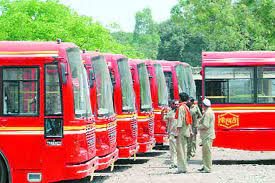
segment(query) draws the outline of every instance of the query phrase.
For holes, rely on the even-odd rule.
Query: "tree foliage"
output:
[[[68,7],[62,4],[57,0],[48,0],[44,1],[40,0],[18,0],[14,1],[10,0],[2,0],[0,3],[0,10],[1,14],[0,19],[0,40],[36,40],[51,41],[60,38],[64,41],[69,42],[73,42],[80,46],[82,49],[93,50],[98,49],[105,52],[121,53],[131,57],[138,57],[143,55],[137,52],[128,44],[123,45],[118,43],[110,34],[109,30],[108,30],[98,23],[93,21],[91,17],[77,15],[77,13]]]
[[[179,2],[171,11],[170,27],[179,27],[167,36],[167,32],[171,32],[171,28],[164,28],[160,31],[161,39],[158,55],[158,59],[168,59],[175,58],[182,61],[188,62],[193,65],[199,65],[202,50],[211,51],[228,51],[251,50],[275,50],[275,45],[274,38],[275,2],[272,0],[257,0],[253,1],[249,0],[241,0],[237,1],[225,0],[180,0]],[[178,39],[182,40],[181,46],[172,42]],[[177,52],[175,52],[173,47],[164,47],[168,44],[175,45]],[[181,30],[181,36],[176,36],[179,34],[179,30]],[[174,52],[174,56],[170,54]]]

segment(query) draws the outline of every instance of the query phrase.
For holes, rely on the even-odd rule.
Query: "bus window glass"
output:
[[[275,67],[259,67],[257,70],[258,79],[257,80],[257,102],[260,103],[275,103]]]
[[[101,116],[109,116],[114,114],[113,101],[112,94],[113,90],[109,72],[107,65],[103,57],[95,57],[92,62],[95,73],[96,83],[97,99],[98,111],[98,115]]]
[[[250,67],[205,67],[205,93],[206,97],[211,99],[213,103],[254,103],[254,84],[253,80],[254,72],[254,68]]]
[[[58,65],[56,64],[54,65],[46,65],[45,70],[45,115],[49,116],[56,115],[61,115],[62,113],[61,94],[61,89],[59,75],[58,69]]]
[[[168,96],[169,100],[174,100],[174,89],[172,77],[172,72],[164,72],[165,77],[166,81],[166,83],[168,90]]]
[[[193,78],[191,66],[187,66],[185,70],[186,70],[186,72],[188,80],[188,86],[190,98],[191,97],[195,99],[196,99],[196,87],[195,82]]]
[[[148,110],[152,109],[152,102],[150,90],[150,86],[149,79],[146,67],[144,63],[137,65],[138,69],[139,78],[140,82],[140,92],[141,102],[140,100],[141,106],[141,110]]]
[[[29,68],[3,68],[3,79],[2,92],[3,96],[2,111],[3,115],[12,115],[31,116],[38,115],[38,106],[39,102],[38,97],[38,68]]]
[[[74,99],[74,103],[75,117],[78,118],[84,117],[88,117],[92,116],[92,114],[90,102],[90,97],[88,85],[87,74],[84,65],[81,61],[80,52],[78,48],[69,48],[71,49],[67,49],[67,54],[70,67],[70,69],[72,76],[72,80]]]
[[[167,87],[166,83],[165,78],[162,67],[160,64],[154,64],[155,68],[157,81],[158,91],[158,104],[161,106],[167,106],[168,104],[168,94]]]
[[[176,73],[176,74],[178,82],[179,93],[185,92],[185,93],[189,94],[188,89],[187,76],[183,69],[183,65],[178,65],[175,67]]]
[[[120,59],[118,62],[118,67],[120,75],[121,88],[122,92],[122,106],[123,104],[122,110],[125,111],[134,111],[135,109],[135,97],[133,87],[133,83],[131,74],[127,59]]]

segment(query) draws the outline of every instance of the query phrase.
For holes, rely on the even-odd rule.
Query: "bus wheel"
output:
[[[8,177],[8,175],[5,163],[1,160],[1,157],[0,159],[0,183],[7,183]]]

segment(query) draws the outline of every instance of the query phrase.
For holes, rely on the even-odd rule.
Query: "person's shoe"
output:
[[[204,167],[201,168],[197,170],[199,171],[200,172],[204,171]]]
[[[205,169],[199,172],[203,173],[211,173],[211,171],[207,170],[206,171]]]

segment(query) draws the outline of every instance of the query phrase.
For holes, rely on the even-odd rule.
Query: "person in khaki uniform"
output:
[[[173,99],[170,103],[171,110],[164,116],[164,120],[167,121],[168,130],[169,138],[169,145],[170,149],[171,161],[172,164],[170,168],[176,168],[177,166],[176,142],[176,137],[175,139],[177,127],[177,121],[175,119],[175,115],[176,105],[174,100]]]
[[[201,112],[198,106],[194,103],[194,99],[191,99],[190,102],[190,111],[192,118],[192,130],[193,134],[188,140],[188,149],[187,154],[188,160],[192,157],[194,157],[196,152],[196,148],[197,144],[196,143],[197,137],[197,133],[198,121],[202,116]]]
[[[186,105],[187,101],[188,103],[189,98],[188,94],[184,93],[180,93],[180,101],[181,103],[178,109],[177,108],[175,119],[177,119],[177,130],[176,141],[177,161],[178,171],[175,173],[186,173],[187,171],[187,141],[191,134],[191,129],[190,124],[191,126],[192,120],[191,115],[189,109]]]
[[[205,106],[205,111],[199,124],[198,128],[200,132],[200,136],[202,141],[202,158],[203,166],[199,171],[203,173],[210,173],[212,170],[212,145],[213,141],[215,138],[215,117],[214,113],[211,108],[211,103],[209,99],[204,99],[203,102],[204,108]]]

